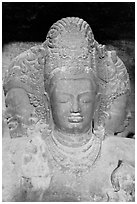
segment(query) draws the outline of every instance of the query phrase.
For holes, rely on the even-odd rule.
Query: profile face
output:
[[[131,113],[129,107],[129,99],[127,95],[122,95],[124,96],[121,96],[115,100],[115,101],[111,106],[111,108],[109,112],[111,116],[111,118],[107,119],[106,118],[105,124],[106,124],[105,126],[107,131],[111,133],[118,133],[123,132],[128,125],[129,124],[129,120],[131,117]]]
[[[7,115],[11,116],[13,118],[17,118],[15,117],[20,116],[25,123],[26,124],[28,124],[28,120],[33,110],[33,108],[30,104],[30,102],[27,94],[25,90],[20,88],[15,88],[13,89],[12,89],[8,92],[6,96],[5,103],[7,107],[7,112],[6,110]]]
[[[52,115],[55,126],[55,128],[59,130],[64,132],[73,134],[78,133],[84,133],[88,131],[91,127],[91,122],[93,117],[95,101],[95,85],[94,87],[91,81],[92,80],[84,79],[60,79],[62,80],[58,80],[51,94],[50,101],[51,105]]]

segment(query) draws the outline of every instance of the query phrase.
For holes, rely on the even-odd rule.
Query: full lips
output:
[[[69,122],[78,123],[83,121],[83,117],[81,116],[72,116],[68,118],[68,120]]]

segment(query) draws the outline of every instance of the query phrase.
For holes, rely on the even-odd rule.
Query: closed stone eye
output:
[[[83,103],[90,103],[92,101],[89,99],[85,99],[84,101],[84,99],[80,101]]]
[[[84,100],[83,103],[90,103],[92,101],[90,100]]]
[[[65,101],[59,101],[59,103],[67,103],[69,101],[67,100]]]
[[[69,99],[65,98],[65,100],[63,97],[62,99],[58,99],[58,103],[65,103],[69,102]]]

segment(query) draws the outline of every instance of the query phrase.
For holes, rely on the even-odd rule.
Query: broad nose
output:
[[[77,99],[74,99],[72,105],[71,112],[77,113],[81,111],[80,110],[79,103]]]

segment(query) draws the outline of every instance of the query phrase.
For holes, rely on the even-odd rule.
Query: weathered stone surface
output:
[[[119,129],[119,124],[124,125],[127,114],[127,98],[130,92],[130,85],[129,76],[125,66],[115,52],[106,50],[105,46],[101,45],[95,40],[91,29],[87,23],[81,19],[73,17],[69,17],[58,21],[51,28],[48,34],[45,42],[41,45],[33,47],[21,54],[12,61],[6,74],[4,80],[4,93],[6,97],[7,112],[14,118],[21,118],[19,128],[13,130],[13,138],[11,129],[8,137],[3,137],[3,159],[4,163],[3,200],[8,201],[87,201],[134,201],[134,140],[125,138],[115,137],[113,134]],[[26,137],[21,128],[21,125],[25,127]],[[18,133],[21,129],[22,134]]]
[[[134,175],[134,140],[114,137],[110,137],[103,141],[100,155],[95,164],[86,172],[86,171],[79,173],[74,173],[70,170],[63,170],[63,168],[58,168],[50,155],[54,152],[49,152],[44,150],[48,149],[46,143],[41,138],[38,132],[33,134],[31,138],[3,139],[3,193],[3,201],[63,201],[67,200],[88,201],[134,201],[134,184],[135,180]],[[123,162],[118,166],[119,161]],[[26,200],[17,200],[22,198]],[[26,191],[26,195],[22,193]],[[36,192],[37,198],[35,195]]]

